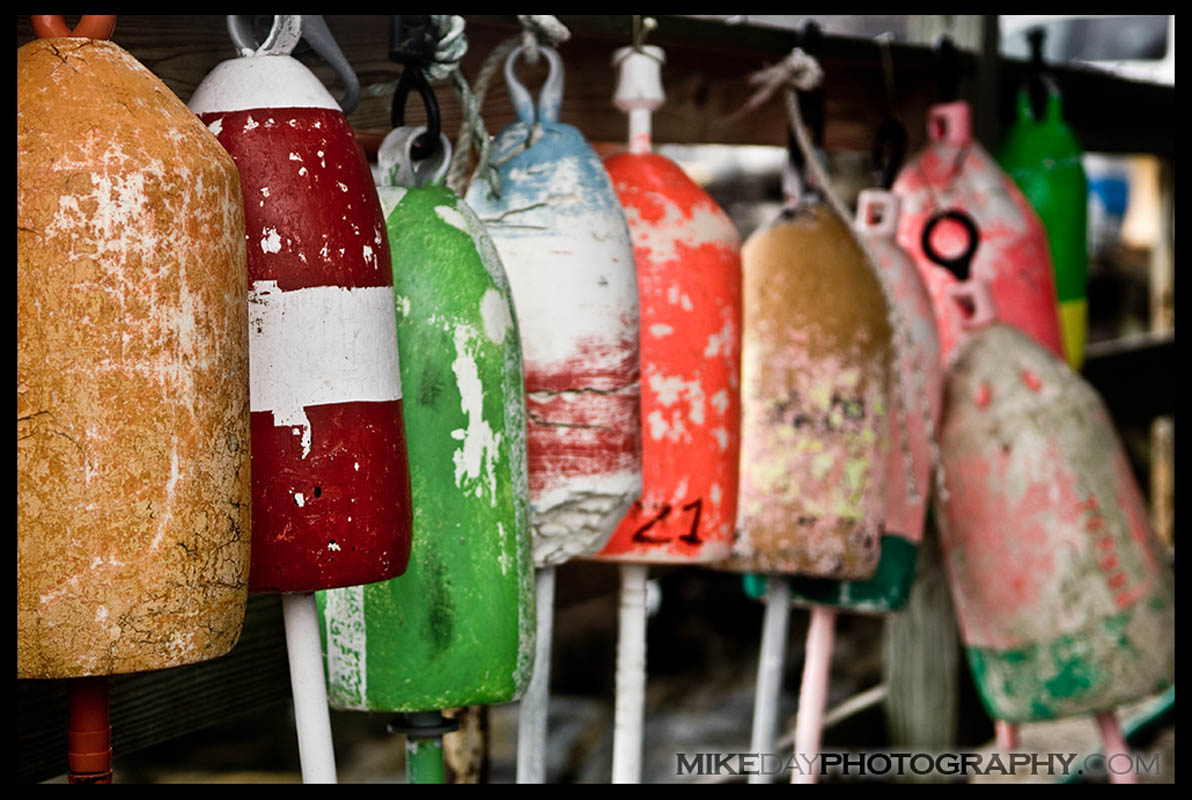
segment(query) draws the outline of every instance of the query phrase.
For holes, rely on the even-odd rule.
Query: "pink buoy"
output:
[[[935,435],[934,426],[938,421],[942,397],[942,376],[939,364],[940,346],[935,316],[926,286],[909,255],[896,240],[902,204],[896,195],[880,189],[867,189],[860,192],[855,226],[885,281],[891,297],[906,324],[909,341],[899,365],[904,381],[917,372],[922,376],[913,390],[903,393],[904,404],[892,403],[890,446],[886,466],[885,532],[916,544],[922,540],[932,465],[931,442]],[[910,458],[910,470],[899,442],[904,429]],[[914,574],[905,576],[908,586]],[[916,492],[909,491],[912,479]]]
[[[898,229],[898,241],[914,259],[931,296],[939,328],[941,356],[946,361],[961,334],[962,318],[947,294],[958,279],[935,266],[925,254],[922,243],[926,221],[938,211],[962,209],[975,220],[981,232],[980,248],[972,264],[972,275],[988,283],[1003,322],[1018,329],[1061,356],[1063,351],[1056,305],[1056,291],[1045,230],[1031,206],[1011,180],[972,136],[970,105],[964,101],[934,105],[928,113],[928,145],[905,166],[892,187],[903,203]],[[941,224],[932,236],[936,251],[947,254],[960,250],[964,241],[964,232],[954,224]]]

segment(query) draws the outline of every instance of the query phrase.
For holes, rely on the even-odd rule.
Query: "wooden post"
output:
[[[1174,331],[1174,167],[1168,159],[1160,159],[1159,177],[1159,208],[1158,235],[1152,249],[1150,269],[1150,329],[1152,333],[1163,334]],[[1174,417],[1169,415],[1154,419],[1151,429],[1151,452],[1150,493],[1152,525],[1163,543],[1169,548],[1174,547]]]
[[[481,705],[457,708],[445,711],[443,715],[459,722],[459,730],[445,735],[442,740],[444,765],[447,784],[477,784],[488,783],[491,770],[491,761],[489,751],[489,707]]]

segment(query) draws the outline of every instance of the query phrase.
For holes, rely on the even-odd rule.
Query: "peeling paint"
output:
[[[30,41],[17,54],[18,625],[17,678],[64,678],[162,669],[219,657],[234,645],[243,619],[249,556],[249,482],[247,449],[228,449],[225,440],[248,442],[245,224],[236,168],[208,129],[151,72],[112,42],[61,39]]]
[[[467,198],[485,224],[510,277],[524,349],[529,423],[528,449],[536,564],[541,566],[596,552],[606,542],[626,505],[640,493],[639,339],[637,287],[628,228],[611,183],[599,159],[574,127],[543,121],[539,138],[526,148],[529,126],[519,122],[503,131],[493,144],[493,162],[500,164],[502,196],[492,196],[483,182],[475,182]]]

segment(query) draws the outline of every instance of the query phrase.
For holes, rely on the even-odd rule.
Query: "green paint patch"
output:
[[[1149,602],[1091,622],[1076,631],[1037,644],[1003,650],[975,647],[966,648],[970,667],[984,704],[993,718],[1014,722],[1045,720],[1114,708],[1167,686],[1174,669],[1174,640],[1167,650],[1154,653],[1139,647],[1140,635],[1145,642],[1156,630],[1173,622],[1170,615],[1156,616]]]
[[[788,577],[793,606],[826,606],[859,612],[882,613],[900,610],[906,605],[914,579],[919,546],[899,536],[884,535],[881,540],[881,553],[876,571],[869,579],[858,581],[845,581],[797,576]],[[749,596],[758,599],[764,596],[766,590],[765,575],[747,574],[744,578],[745,590]]]

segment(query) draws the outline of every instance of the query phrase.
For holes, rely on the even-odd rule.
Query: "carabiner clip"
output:
[[[405,65],[396,87],[391,110],[391,123],[394,128],[404,127],[405,121],[404,112],[407,99],[411,89],[417,90],[423,101],[427,116],[426,126],[427,130],[416,139],[411,150],[411,157],[415,160],[422,160],[431,156],[438,147],[441,130],[440,112],[436,97],[428,82],[422,69],[414,65]]]

